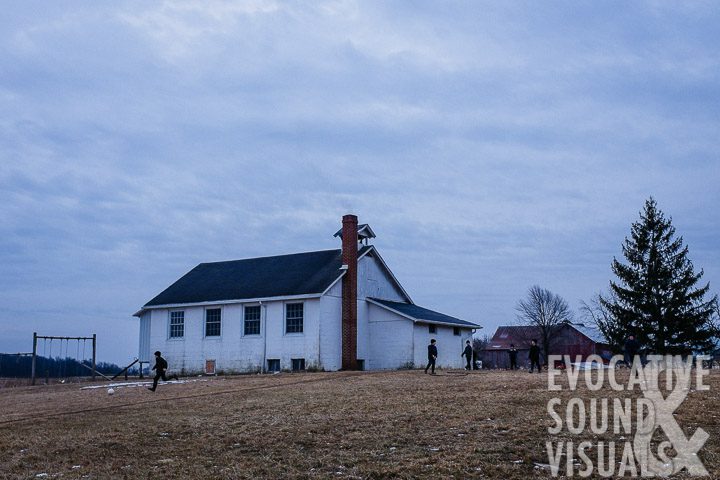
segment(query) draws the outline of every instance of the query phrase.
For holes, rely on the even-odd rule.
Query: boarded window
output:
[[[305,359],[291,359],[292,363],[292,370],[295,371],[300,371],[305,370]]]
[[[216,360],[206,360],[205,365],[205,374],[211,375],[215,375],[216,364]]]

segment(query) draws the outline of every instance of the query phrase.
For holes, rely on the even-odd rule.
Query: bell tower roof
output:
[[[364,241],[367,245],[368,240],[376,237],[376,235],[368,224],[362,224],[358,226],[358,242],[362,242]],[[342,240],[342,228],[334,234],[334,237],[340,237]]]

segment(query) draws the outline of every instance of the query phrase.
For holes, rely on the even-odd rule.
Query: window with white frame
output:
[[[290,304],[286,304],[286,333],[303,333],[303,303],[292,303]]]
[[[208,337],[216,336],[220,336],[221,332],[221,308],[213,308],[211,309],[206,309],[205,314],[205,336]]]
[[[261,308],[258,304],[254,306],[245,306],[244,311],[244,335],[260,335],[260,328]]]
[[[300,371],[305,370],[305,360],[306,359],[303,358],[299,359],[291,359],[292,369],[294,371]]]
[[[172,338],[180,338],[184,337],[184,311],[171,311],[170,314],[169,337]]]

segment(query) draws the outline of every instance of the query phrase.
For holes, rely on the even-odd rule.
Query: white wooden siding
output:
[[[184,308],[185,321],[184,338],[169,338],[169,309],[155,309],[145,314],[150,317],[149,351],[161,350],[173,371],[202,372],[207,359],[216,360],[216,371],[239,372],[259,370],[263,365],[263,348],[267,337],[265,359],[280,359],[281,368],[290,370],[292,358],[305,358],[306,368],[320,364],[319,349],[320,299],[304,299],[303,334],[285,334],[285,304],[294,302],[275,301],[263,303],[262,311],[261,335],[243,336],[244,304],[236,304]],[[221,336],[217,337],[204,337],[206,308],[222,308]]]
[[[139,353],[138,357],[141,362],[150,362],[153,357],[153,352],[150,345],[151,331],[151,318],[150,320],[151,312],[145,311],[140,318],[139,337]]]
[[[341,354],[341,329],[342,307],[342,300],[339,295],[340,289],[338,285],[338,288],[333,287],[329,293],[320,298],[319,342],[321,366],[326,370],[332,371],[340,369],[342,365]]]
[[[367,305],[369,321],[369,346],[370,358],[368,363],[368,369],[395,369],[410,365],[413,361],[413,321],[373,304],[362,302]]]
[[[415,363],[424,367],[427,363],[427,347],[430,343],[431,338],[435,338],[437,342],[438,356],[436,363],[436,367],[449,368],[464,368],[465,364],[465,357],[460,357],[464,349],[466,340],[472,340],[472,331],[469,329],[461,329],[461,335],[458,336],[454,335],[454,327],[448,326],[436,325],[436,333],[429,333],[429,325],[425,323],[414,323]]]
[[[387,273],[382,264],[375,256],[371,257],[369,253],[359,261],[358,268],[358,298],[363,299],[367,297],[372,297],[401,302],[407,301],[401,290],[396,285],[391,276]]]

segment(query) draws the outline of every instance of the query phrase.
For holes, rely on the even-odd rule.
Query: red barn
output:
[[[542,349],[542,337],[539,327],[531,326],[500,326],[481,354],[484,368],[509,368],[509,356],[508,351],[512,343],[518,351],[518,365],[525,368],[529,365],[528,355],[530,344],[533,339],[537,340]],[[565,323],[559,327],[558,331],[552,338],[549,350],[551,355],[571,355],[574,359],[577,354],[586,359],[589,355],[597,354],[606,359],[610,358],[612,354],[610,347],[603,335],[597,328],[580,323]],[[545,364],[547,359],[542,359]]]

